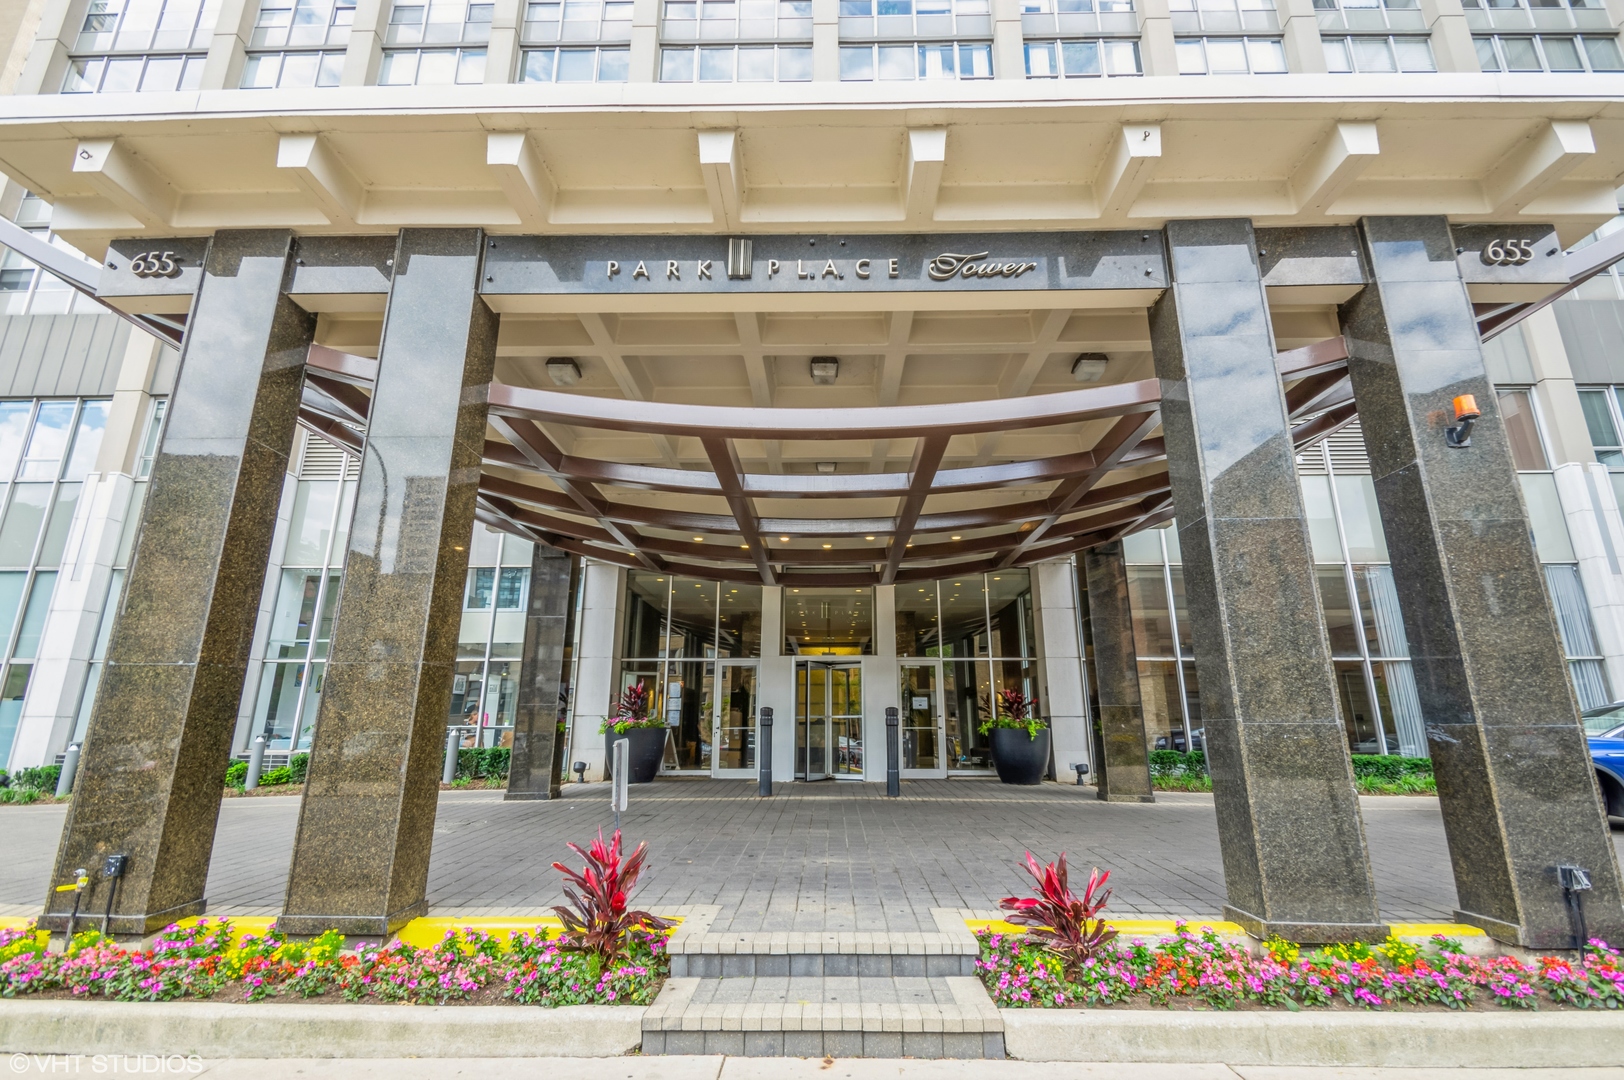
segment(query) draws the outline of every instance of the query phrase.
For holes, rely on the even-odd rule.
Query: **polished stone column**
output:
[[[1385,533],[1396,539],[1391,551],[1461,907],[1456,916],[1502,940],[1536,948],[1568,947],[1572,933],[1555,867],[1568,863],[1588,870],[1594,887],[1584,898],[1590,936],[1624,941],[1624,904],[1618,867],[1542,573],[1532,541],[1493,387],[1486,375],[1472,304],[1463,285],[1449,225],[1441,218],[1368,218],[1361,227],[1373,282],[1342,309],[1350,366]],[[1444,429],[1453,422],[1452,398],[1471,393],[1483,413],[1466,448],[1449,448]]]
[[[1119,802],[1153,802],[1155,798],[1148,767],[1148,742],[1143,712],[1126,566],[1121,540],[1087,549],[1082,555],[1089,600],[1089,628],[1094,650],[1098,703],[1099,756],[1096,777],[1098,799]]]
[[[277,924],[289,933],[309,934],[335,928],[344,933],[382,935],[426,912],[426,882],[487,411],[487,392],[494,360],[497,318],[477,295],[483,238],[475,229],[406,229],[400,234],[393,285],[386,309],[379,365],[326,678],[314,739],[283,914]]]
[[[1212,775],[1228,897],[1225,914],[1257,936],[1275,933],[1294,941],[1379,940],[1383,934],[1317,593],[1295,461],[1252,226],[1245,220],[1171,222],[1166,228],[1173,282],[1150,312],[1154,363],[1162,384],[1164,432],[1187,585],[1209,765]]]
[[[91,869],[95,890],[84,906],[102,911],[108,886],[97,873],[105,855],[126,854],[130,860],[118,889],[112,928],[117,933],[142,934],[204,909],[204,887],[264,576],[296,421],[303,369],[315,322],[282,293],[292,235],[283,231],[231,231],[216,234],[208,250],[128,575],[51,884],[71,881],[76,867]],[[48,893],[46,911],[61,914],[71,908],[70,894]]]
[[[580,581],[580,560],[569,553],[542,543],[534,544],[531,568],[529,600],[523,647],[508,786],[505,800],[538,800],[558,798],[564,746],[561,731],[568,690],[566,658],[575,634],[574,601]]]

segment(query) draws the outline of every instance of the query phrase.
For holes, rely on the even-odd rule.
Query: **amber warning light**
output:
[[[1456,424],[1446,429],[1446,441],[1451,448],[1462,448],[1470,446],[1470,438],[1473,425],[1480,418],[1481,414],[1477,406],[1474,395],[1459,395],[1453,399],[1453,407]]]

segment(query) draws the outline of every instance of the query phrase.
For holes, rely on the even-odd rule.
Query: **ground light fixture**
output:
[[[1482,416],[1476,404],[1474,395],[1459,395],[1452,400],[1456,424],[1446,429],[1446,442],[1452,448],[1462,448],[1470,446],[1470,438],[1473,425]]]

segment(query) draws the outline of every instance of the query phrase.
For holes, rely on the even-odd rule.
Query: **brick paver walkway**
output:
[[[638,898],[643,905],[720,904],[715,930],[933,930],[932,907],[991,909],[1001,896],[1026,889],[1016,864],[1026,848],[1047,859],[1063,849],[1083,875],[1091,864],[1114,870],[1111,911],[1120,915],[1214,917],[1222,908],[1224,889],[1211,796],[1163,792],[1154,805],[1100,804],[1090,788],[1051,784],[1016,789],[988,781],[905,782],[901,799],[886,799],[879,784],[783,785],[772,800],[757,799],[753,781],[669,780],[634,789],[623,824],[628,838],[650,842],[652,869]],[[565,840],[584,841],[612,821],[604,785],[570,786],[562,802],[502,802],[500,792],[446,792],[440,799],[430,871],[429,898],[436,911],[468,914],[534,911],[562,900],[551,862],[566,857]],[[1361,801],[1384,916],[1401,921],[1447,920],[1456,900],[1438,806],[1432,798],[1368,797]],[[227,800],[223,805],[208,886],[211,911],[273,915],[280,906],[298,808],[295,796]],[[65,807],[0,807],[0,914],[37,912],[59,839]]]

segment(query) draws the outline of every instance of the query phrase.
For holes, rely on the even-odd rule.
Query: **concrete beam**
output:
[[[913,223],[927,223],[934,220],[937,201],[944,166],[947,134],[946,128],[919,128],[908,130],[907,161],[902,183],[905,219]]]
[[[1539,130],[1512,149],[1489,173],[1482,182],[1487,208],[1494,214],[1517,214],[1581,163],[1596,153],[1595,139],[1588,122],[1581,120],[1553,120],[1545,123]]]
[[[737,132],[732,130],[698,132],[699,158],[714,223],[733,227],[737,225],[742,192],[742,176],[737,154]]]
[[[1103,220],[1119,220],[1127,217],[1162,153],[1160,123],[1124,124],[1093,183],[1099,218]]]
[[[332,225],[356,225],[364,196],[364,188],[360,181],[318,133],[282,134],[278,145],[277,168],[290,170],[303,188]]]
[[[1327,135],[1310,153],[1290,179],[1290,188],[1298,213],[1324,215],[1345,190],[1380,153],[1376,122],[1370,121],[1343,121],[1335,124]]]
[[[132,153],[115,138],[79,141],[75,152],[72,171],[84,177],[99,194],[149,228],[170,227],[179,205],[179,193],[167,178]]]
[[[493,132],[487,136],[487,165],[492,169],[504,193],[525,226],[538,229],[549,222],[556,194],[556,187],[532,141],[525,132]]]

